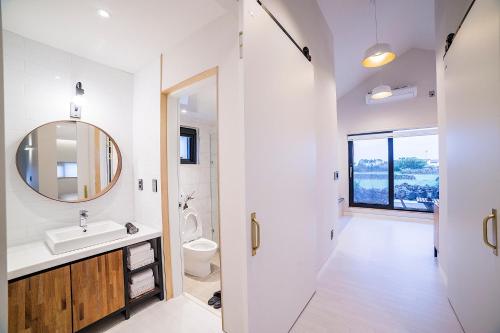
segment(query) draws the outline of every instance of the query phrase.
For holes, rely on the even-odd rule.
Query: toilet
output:
[[[208,276],[211,272],[210,262],[218,248],[217,243],[202,237],[202,222],[194,209],[189,208],[183,211],[182,221],[182,236],[183,246],[184,268],[185,273],[202,278]]]

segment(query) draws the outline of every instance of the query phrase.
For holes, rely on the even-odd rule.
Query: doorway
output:
[[[164,220],[164,226],[167,221],[174,253],[171,253],[174,296],[184,294],[192,300],[208,308],[216,314],[221,315],[222,307],[221,291],[219,205],[218,137],[217,69],[212,69],[163,92],[162,103],[166,112],[164,119],[167,123],[165,136],[168,143],[162,151],[167,156],[168,176],[168,199],[162,203],[167,210],[168,220]]]

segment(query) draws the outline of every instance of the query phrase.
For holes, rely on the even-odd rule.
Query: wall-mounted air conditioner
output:
[[[417,96],[417,87],[415,86],[410,87],[406,86],[403,87],[392,89],[392,96],[380,99],[373,99],[371,92],[365,95],[365,99],[367,105],[388,103],[396,101],[405,100],[413,98]]]

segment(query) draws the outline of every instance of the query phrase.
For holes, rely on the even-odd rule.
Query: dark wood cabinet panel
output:
[[[20,332],[29,333],[68,333],[72,332],[71,300],[71,286],[70,267],[66,266],[61,268],[35,275],[24,279],[9,283],[8,290],[9,332],[14,333]]]
[[[125,306],[124,289],[123,254],[122,250],[118,250],[107,254],[71,264],[71,283],[73,298],[72,304],[73,310],[73,326],[75,332],[91,324],[108,315],[121,309]]]

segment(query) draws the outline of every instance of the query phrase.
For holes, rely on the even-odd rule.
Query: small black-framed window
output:
[[[180,160],[181,164],[197,164],[197,130],[193,128],[184,127],[180,127]]]

